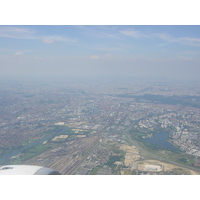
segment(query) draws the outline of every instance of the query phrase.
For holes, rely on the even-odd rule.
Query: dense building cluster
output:
[[[200,127],[200,88],[196,85],[182,85],[171,83],[146,83],[126,81],[118,82],[112,82],[106,81],[102,83],[94,82],[79,82],[75,82],[41,84],[43,83],[15,84],[11,83],[7,84],[2,84],[0,88],[0,149],[21,147],[23,145],[43,138],[45,132],[51,131],[55,127],[60,127],[64,126],[70,128],[76,136],[63,134],[55,135],[51,142],[81,140],[97,135],[99,139],[109,139],[109,135],[117,133],[122,135],[118,138],[131,131],[141,132],[147,134],[142,138],[151,137],[156,132],[161,132],[165,131],[169,133],[168,143],[169,142],[188,154],[200,157],[200,135],[199,131]],[[103,158],[95,162],[99,164],[105,163],[108,159],[112,152],[105,147],[95,151],[100,152]],[[86,169],[90,169],[98,164],[91,164],[94,156],[90,155],[87,159]]]

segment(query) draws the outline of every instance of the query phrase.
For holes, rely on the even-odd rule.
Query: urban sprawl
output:
[[[109,174],[125,175],[162,174],[200,174],[200,88],[198,84],[184,84],[168,82],[155,83],[139,82],[133,82],[128,81],[74,81],[55,83],[9,82],[2,82],[0,89],[0,165],[7,164],[31,164],[54,168],[62,174]]]

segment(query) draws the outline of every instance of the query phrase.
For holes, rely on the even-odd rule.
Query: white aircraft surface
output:
[[[48,168],[39,166],[27,165],[5,165],[0,167],[0,175],[62,175],[59,172],[53,169]]]

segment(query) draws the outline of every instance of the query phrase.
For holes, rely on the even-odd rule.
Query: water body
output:
[[[40,144],[54,136],[50,135],[49,135],[41,139],[27,145],[19,149],[17,149],[13,151],[12,151],[5,155],[1,157],[0,158],[0,164],[7,164],[5,163],[9,162],[10,158],[19,154],[39,144]]]
[[[85,106],[93,111],[93,114],[97,114],[101,111],[95,107],[93,103],[90,103]]]
[[[11,157],[12,157],[24,152],[25,151],[39,144],[41,144],[45,141],[51,139],[57,135],[59,135],[65,132],[68,129],[64,129],[64,130],[57,132],[53,134],[50,134],[41,139],[38,140],[34,142],[20,148],[10,152],[5,155],[1,157],[0,158],[0,165],[4,165],[8,163]]]
[[[157,145],[162,148],[165,148],[170,150],[174,150],[179,152],[183,152],[182,151],[173,145],[169,142],[167,141],[169,136],[169,133],[165,132],[161,132],[163,133],[155,133],[152,137],[148,138],[145,139],[146,142],[150,144]]]

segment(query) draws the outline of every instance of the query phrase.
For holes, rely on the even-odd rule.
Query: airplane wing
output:
[[[53,169],[48,168],[39,166],[27,165],[5,165],[0,167],[0,175],[62,175],[59,172]]]

